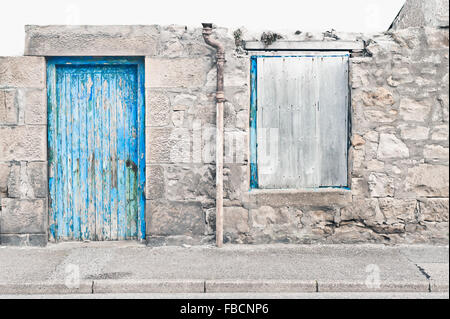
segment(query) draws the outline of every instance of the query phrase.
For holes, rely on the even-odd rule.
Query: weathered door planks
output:
[[[144,199],[145,167],[144,112],[144,77],[143,60],[136,58],[50,58],[48,62],[48,126],[50,206],[49,211],[50,240],[108,240],[141,239],[145,238]]]
[[[348,105],[348,53],[334,55],[276,56],[252,56],[252,79],[250,120],[251,134],[251,188],[298,188],[343,187],[347,186]]]

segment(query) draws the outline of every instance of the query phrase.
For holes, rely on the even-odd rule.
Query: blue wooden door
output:
[[[143,239],[145,235],[144,204],[145,165],[144,114],[144,77],[143,60],[135,58],[50,58],[48,62],[48,145],[49,167],[49,226],[50,240],[110,240]]]

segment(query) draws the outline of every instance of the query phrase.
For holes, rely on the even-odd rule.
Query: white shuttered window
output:
[[[257,112],[252,120],[256,120],[256,136],[252,136],[256,141],[256,154],[252,151],[252,157],[257,156],[251,161],[257,163],[257,187],[269,189],[336,187],[347,187],[348,119],[349,90],[348,71],[348,54],[324,54],[315,56],[253,57],[252,68],[252,85],[257,97],[252,99],[252,107]]]

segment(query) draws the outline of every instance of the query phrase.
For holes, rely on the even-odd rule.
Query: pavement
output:
[[[193,298],[227,298],[234,295],[246,298],[274,298],[279,295],[288,298],[395,298],[448,298],[449,284],[449,246],[407,245],[392,246],[378,245],[227,245],[220,249],[212,246],[150,247],[135,242],[104,242],[68,243],[49,244],[46,248],[27,247],[23,248],[0,246],[0,298],[15,296],[53,296],[78,298],[82,296],[100,298],[156,298],[189,296]]]
[[[449,299],[449,293],[427,292],[419,292],[415,293],[407,292],[352,292],[319,292],[317,293],[112,293],[102,294],[98,293],[94,294],[33,294],[29,295],[25,294],[17,295],[0,295],[0,299],[183,299],[187,300],[198,299]]]

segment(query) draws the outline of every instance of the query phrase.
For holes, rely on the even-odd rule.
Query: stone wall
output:
[[[214,242],[215,225],[215,137],[216,131],[215,96],[216,82],[215,51],[204,43],[200,28],[190,30],[180,26],[161,28],[161,42],[157,56],[146,58],[147,115],[147,150],[146,154],[147,168],[147,199],[146,208],[147,230],[147,241],[151,244],[193,244]],[[247,132],[248,122],[249,59],[235,53],[234,40],[226,29],[214,29],[215,34],[226,47],[225,94],[227,100],[225,107],[227,136],[245,142]],[[243,158],[232,164],[234,171],[241,175],[232,178],[246,178],[246,160]]]
[[[0,57],[0,221],[0,243],[16,245],[45,245],[47,241],[47,154],[47,146],[46,139],[47,133],[45,75],[45,59],[40,57]]]
[[[358,243],[367,242],[390,243],[448,242],[449,150],[448,140],[449,78],[448,72],[449,62],[449,29],[427,28],[410,28],[392,32],[362,37],[366,44],[366,53],[362,56],[351,55],[351,110],[350,191],[311,191],[248,191],[245,174],[237,171],[229,171],[228,181],[234,181],[231,194],[239,193],[244,201],[226,201],[225,216],[225,239],[231,242],[240,243],[290,242],[295,243]]]
[[[357,235],[360,225],[364,228],[363,235],[371,240],[390,242],[448,242],[449,151],[448,147],[449,91],[449,35],[448,30],[432,28],[409,28],[377,36],[369,40],[367,50],[371,57],[352,59],[353,156],[352,189],[354,204],[341,210],[340,225],[333,236],[337,239],[347,236],[350,241],[362,240]]]
[[[390,243],[431,242],[448,243],[448,200],[449,190],[448,167],[448,48],[449,44],[448,29],[428,28],[411,28],[377,35],[343,34],[333,31],[314,33],[293,31],[277,41],[364,41],[367,50],[351,55],[351,105],[350,190],[249,190],[249,116],[250,52],[245,51],[242,41],[260,39],[262,34],[216,28],[213,33],[226,47],[225,98],[224,236],[227,243],[344,243],[367,242]],[[0,142],[0,194],[2,201],[0,228],[2,243],[45,243],[47,227],[47,209],[45,63],[42,56],[57,55],[137,55],[146,57],[146,200],[147,242],[152,245],[213,243],[215,223],[215,87],[216,83],[215,52],[204,43],[200,28],[193,29],[182,26],[94,26],[71,27],[56,26],[40,27],[27,27],[26,57],[0,58],[0,102]]]
[[[249,134],[249,54],[241,46],[241,40],[259,39],[259,35],[242,33],[234,38],[222,29],[218,30],[219,40],[226,44],[225,91],[227,100],[225,110],[225,126],[224,227],[225,241],[235,243],[344,243],[367,242],[392,243],[431,242],[448,243],[448,30],[433,28],[410,28],[389,33],[373,35],[341,34],[332,31],[318,34],[306,33],[282,35],[284,40],[313,41],[363,40],[366,44],[366,52],[351,56],[352,124],[350,158],[350,190],[318,190],[314,191],[294,190],[249,190],[248,140]],[[214,153],[214,140],[204,136],[206,128],[215,126],[215,107],[213,95],[215,83],[214,55],[212,51],[204,52],[179,50],[191,46],[201,48],[200,30],[189,33],[181,29],[178,35],[172,34],[171,40],[160,54],[166,57],[147,60],[148,87],[148,116],[150,142],[147,160],[149,187],[147,207],[148,239],[150,243],[157,244],[210,242],[213,238],[215,225],[214,188],[214,157],[204,158],[208,148]],[[197,136],[201,136],[201,147],[195,145]],[[167,151],[167,145],[172,145],[171,154]]]

